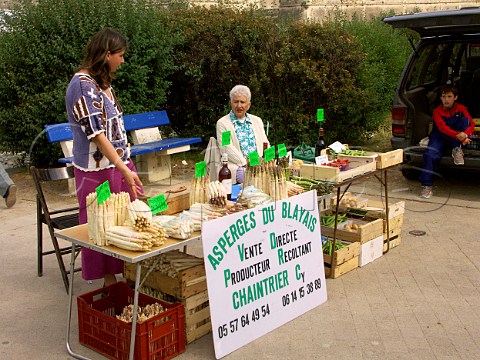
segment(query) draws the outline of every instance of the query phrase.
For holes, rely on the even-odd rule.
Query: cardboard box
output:
[[[360,249],[360,243],[357,242],[350,243],[343,248],[333,252],[333,255],[323,254],[325,269],[325,277],[336,278],[354,269],[358,268]]]
[[[341,168],[320,165],[308,164],[303,164],[301,168],[301,176],[318,180],[322,180],[337,183],[339,183],[357,176],[359,176],[376,170],[376,162],[370,162],[372,163],[358,164],[359,165],[352,164],[350,169],[343,171],[339,170]]]
[[[362,267],[373,261],[377,259],[383,255],[383,235],[381,235],[365,243],[361,244],[360,248],[359,263],[359,267]]]

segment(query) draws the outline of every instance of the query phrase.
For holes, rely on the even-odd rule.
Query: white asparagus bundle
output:
[[[96,192],[91,192],[86,199],[87,212],[88,228],[88,233],[89,237],[96,245],[105,246],[106,242],[105,233],[110,227],[123,224],[126,216],[126,207],[130,202],[129,194],[125,192],[110,194],[112,195],[99,206]]]
[[[152,269],[170,277],[175,278],[177,277],[179,272],[192,267],[205,264],[204,263],[203,259],[188,255],[177,250],[164,253],[152,258],[147,259],[142,261],[142,266],[146,268],[152,268]]]
[[[203,176],[198,178],[194,178],[193,182],[192,183],[192,187],[190,193],[190,204],[197,203],[204,203],[208,201],[206,191],[207,193],[207,185],[210,181],[208,176]]]
[[[290,181],[286,181],[287,194],[288,196],[289,197],[297,195],[303,193],[304,191],[303,187],[294,183]]]
[[[207,195],[208,201],[210,204],[214,204],[220,206],[225,206],[227,201],[227,195],[223,186],[218,180],[210,182],[209,182],[207,186]]]
[[[150,233],[152,237],[152,245],[155,246],[160,246],[164,244],[167,236],[165,231],[163,227],[159,224],[151,222],[153,223],[147,228],[146,228],[145,232]]]
[[[97,245],[102,246],[106,245],[105,240],[104,217],[104,206],[99,206],[96,192],[93,192],[87,195],[86,200],[88,228],[88,235],[91,240]]]
[[[153,317],[166,311],[166,309],[162,305],[158,303],[148,304],[144,307],[139,306],[137,309],[137,322],[141,323]],[[116,315],[116,318],[127,323],[131,323],[133,320],[133,313],[134,307],[131,303],[123,308],[121,315]],[[159,319],[160,322],[164,322],[164,319]]]
[[[153,221],[161,225],[166,233],[166,236],[179,239],[186,239],[190,237],[192,230],[193,226],[190,220],[184,219],[174,216],[164,216],[160,215],[153,218]]]
[[[207,221],[221,217],[222,217],[228,214],[227,208],[223,207],[218,207],[211,204],[203,204],[195,203],[197,204],[192,204],[188,212],[191,213],[195,214],[196,216],[200,216],[203,218],[207,217]]]
[[[153,244],[152,235],[148,233],[135,231],[133,228],[126,226],[113,226],[107,230],[105,236],[107,241],[107,245],[113,245],[126,250],[135,251],[150,251]]]
[[[131,225],[135,230],[142,231],[149,227],[152,222],[152,215],[150,207],[147,204],[140,200],[136,199],[135,201],[131,202],[127,208],[128,214],[130,219]]]

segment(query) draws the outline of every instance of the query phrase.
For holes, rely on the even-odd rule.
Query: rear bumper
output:
[[[438,168],[454,168],[458,170],[460,169],[480,171],[480,151],[464,150],[465,155],[464,160],[465,164],[462,166],[455,165],[453,162],[453,159],[450,154],[445,154],[440,160],[437,165]],[[410,165],[421,168],[423,163],[423,153],[425,148],[417,146],[404,149],[404,163]]]

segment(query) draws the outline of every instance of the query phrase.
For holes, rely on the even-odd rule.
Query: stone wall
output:
[[[480,0],[403,0],[225,0],[224,2],[233,6],[243,6],[252,4],[262,8],[269,9],[284,15],[290,15],[303,20],[314,19],[320,21],[332,14],[337,10],[341,10],[348,15],[355,13],[367,17],[377,15],[392,10],[397,14],[404,13],[409,13],[417,10],[426,11],[454,9],[471,6],[480,6]],[[218,4],[216,0],[192,0],[192,3],[207,6]],[[0,8],[9,8],[15,0],[0,0]],[[158,0],[164,3],[165,0]]]
[[[293,2],[299,2],[299,6],[303,9],[302,14],[302,19],[315,19],[320,20],[328,16],[337,10],[341,10],[350,16],[355,13],[365,17],[375,16],[389,11],[393,11],[397,14],[406,13],[410,13],[418,11],[432,11],[439,10],[458,9],[463,7],[480,6],[480,1],[476,0],[451,1],[427,0],[302,0],[280,0],[280,9],[287,10]]]

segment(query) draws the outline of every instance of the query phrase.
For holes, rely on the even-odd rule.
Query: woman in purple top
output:
[[[122,109],[111,86],[115,71],[124,61],[124,53],[127,47],[127,39],[121,34],[109,27],[97,32],[89,41],[83,63],[71,80],[66,93],[66,109],[73,136],[73,161],[75,176],[77,198],[80,206],[79,219],[81,225],[87,222],[86,199],[88,194],[94,192],[97,187],[108,180],[112,194],[125,191],[130,193],[131,200],[136,199],[138,195],[143,193],[142,185],[130,156],[126,132],[124,128]],[[82,276],[85,281],[104,278],[106,286],[116,281],[115,274],[123,272],[123,261],[99,253],[88,249],[82,249]]]

